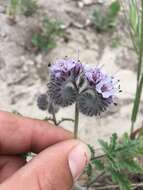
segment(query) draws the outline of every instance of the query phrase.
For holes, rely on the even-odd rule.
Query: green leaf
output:
[[[91,155],[91,159],[94,157],[95,151],[93,147],[89,144],[88,143],[89,150],[90,148]]]
[[[110,25],[114,23],[117,17],[120,10],[120,5],[118,1],[114,1],[114,3],[113,1],[109,7],[106,17]]]
[[[129,15],[130,22],[133,32],[136,34],[138,30],[139,20],[137,6],[135,0],[131,0],[130,4]]]
[[[117,172],[113,170],[111,170],[111,175],[113,182],[118,183],[120,187],[120,190],[131,190],[131,187],[130,182],[124,174],[122,173]]]
[[[109,148],[108,143],[102,140],[98,140],[104,152],[108,154]]]
[[[93,13],[93,20],[94,28],[99,32],[101,32],[107,29],[106,23],[105,25],[104,23],[104,18],[102,14],[101,16],[101,10],[100,10],[97,8],[96,8]]]
[[[118,14],[120,10],[120,5],[118,1],[115,1],[111,3],[109,7],[108,6],[106,10],[105,10],[101,8],[96,8],[93,13],[92,24],[93,22],[94,27],[97,31],[98,32],[105,32],[112,28],[113,28],[114,25],[117,18]]]
[[[21,13],[28,17],[28,16],[32,16],[35,12],[36,13],[38,7],[37,2],[37,0],[21,0],[20,3],[21,1],[20,5],[20,9]]]
[[[102,161],[100,160],[94,160],[93,159],[92,164],[95,165],[96,169],[100,171],[103,170],[104,170],[104,165]]]
[[[112,151],[115,150],[117,142],[117,140],[118,138],[116,133],[114,133],[110,139],[110,148]]]
[[[140,165],[133,160],[126,160],[124,162],[123,161],[121,166],[123,169],[127,169],[129,172],[136,174],[141,173],[143,173],[143,168],[142,170],[141,166],[138,166]]]
[[[88,176],[89,178],[92,174],[92,165],[90,164],[89,163],[85,170],[85,172]]]
[[[95,158],[91,163],[95,168],[96,170],[101,172],[102,171],[107,175],[111,177],[114,183],[118,184],[120,188],[120,190],[131,190],[131,183],[129,179],[128,178],[128,174],[131,175],[139,174],[138,175],[143,174],[143,170],[139,163],[138,162],[138,157],[143,155],[143,138],[142,136],[137,139],[130,139],[129,135],[126,132],[121,139],[118,138],[117,134],[113,134],[108,143],[102,140],[99,141],[100,144],[103,152],[103,156]]]
[[[41,30],[40,32],[38,31],[33,34],[31,41],[31,45],[35,47],[40,51],[47,52],[52,49],[56,46],[55,37],[61,35],[63,31],[61,28],[61,26],[58,22],[54,21],[51,21],[47,16],[45,17],[44,18],[42,24]]]

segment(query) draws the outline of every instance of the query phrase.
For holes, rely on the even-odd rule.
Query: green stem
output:
[[[74,122],[74,119],[68,118],[62,118],[58,123],[59,126],[62,122],[69,121]]]
[[[134,130],[134,124],[136,121],[138,113],[140,103],[142,91],[143,85],[143,73],[140,80],[139,79],[139,84],[137,85],[136,96],[135,96],[133,108],[132,112],[131,121],[132,123],[131,128],[131,132],[130,134],[131,136]]]
[[[141,10],[141,31],[140,40],[139,55],[138,69],[137,72],[137,85],[139,83],[141,72],[142,68],[141,70],[142,65],[143,51],[143,0],[141,2],[142,9]]]
[[[143,75],[141,79],[141,76],[142,67],[143,51],[143,0],[141,2],[142,9],[141,12],[141,31],[139,43],[140,43],[139,46],[139,51],[138,64],[137,75],[137,79],[136,94],[133,107],[132,111],[131,122],[132,122],[131,125],[131,129],[130,136],[131,136],[134,130],[134,125],[136,121],[139,107],[141,97],[142,89],[143,82],[142,81]]]
[[[77,139],[78,137],[78,132],[79,118],[79,107],[78,102],[76,102],[75,107],[75,116],[74,129],[74,138]]]
[[[132,135],[134,131],[134,122],[132,120],[131,125],[130,136],[132,139]]]
[[[55,125],[57,126],[58,124],[56,117],[56,116],[53,106],[52,107],[52,118]]]
[[[128,8],[124,6],[124,3],[123,2],[125,1],[119,0],[120,3],[123,8],[123,11],[124,15],[127,25],[127,26],[129,30],[129,37],[130,37],[133,44],[133,47],[136,53],[138,54],[138,50],[137,45],[135,40],[134,35],[132,31],[132,27],[130,22],[128,18],[128,14],[127,16],[126,12]]]

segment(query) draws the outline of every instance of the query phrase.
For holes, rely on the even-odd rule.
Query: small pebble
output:
[[[85,5],[89,5],[93,3],[93,0],[82,0],[83,4]]]
[[[84,6],[84,3],[81,1],[78,2],[78,7],[81,8],[85,7]]]

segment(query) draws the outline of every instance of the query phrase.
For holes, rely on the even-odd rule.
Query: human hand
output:
[[[90,156],[89,151],[86,145],[81,142],[77,140],[72,139],[72,135],[67,131],[61,128],[55,127],[48,123],[40,120],[37,120],[14,115],[6,112],[1,111],[0,114],[0,190],[71,190],[73,183],[73,181],[77,179],[83,170],[88,161]],[[30,151],[37,153],[37,156],[33,158],[30,162],[26,163],[26,161],[19,155]]]

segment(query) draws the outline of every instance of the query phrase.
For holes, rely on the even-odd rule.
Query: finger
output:
[[[26,162],[25,160],[17,156],[0,156],[0,183],[1,183],[13,174],[25,164]]]
[[[73,181],[77,179],[83,170],[85,166],[90,158],[89,153],[87,146],[80,142],[75,140],[69,140],[57,144],[50,147],[50,148],[46,149],[43,151],[29,163],[17,172],[10,178],[4,183],[0,186],[0,190],[9,190],[10,186],[12,189],[25,190],[29,189],[32,190],[60,190],[58,189],[64,190],[68,190],[72,189]]]
[[[66,140],[72,138],[72,137],[71,133],[61,128],[53,126],[53,125],[47,122],[39,120],[33,119],[28,118],[14,115],[7,112],[2,112],[1,110],[0,115],[0,154],[16,154],[28,151],[32,151],[36,153],[37,153],[44,149],[50,145],[57,143],[61,141]]]

